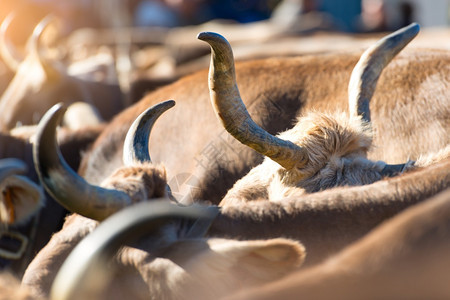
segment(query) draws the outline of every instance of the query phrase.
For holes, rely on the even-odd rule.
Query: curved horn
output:
[[[129,166],[145,162],[152,162],[149,153],[149,137],[153,126],[157,119],[166,111],[175,105],[175,101],[169,100],[155,105],[149,108],[138,116],[131,126],[125,138],[123,152],[123,161],[125,166]]]
[[[290,170],[294,167],[300,167],[306,164],[308,160],[308,156],[305,150],[291,142],[281,139],[270,134],[256,124],[251,118],[240,96],[236,81],[233,53],[230,45],[224,37],[216,33],[208,32],[201,32],[197,38],[208,43],[211,47],[211,61],[209,75],[209,85],[211,101],[215,112],[218,117],[227,131],[242,143],[250,147],[260,153],[270,158],[285,168]]]
[[[21,160],[13,158],[7,158],[3,159],[0,159],[0,182],[1,182],[7,177],[13,174],[22,173],[23,173],[27,171],[27,165]]]
[[[31,37],[27,46],[29,47],[29,51],[35,54],[39,57],[40,57],[40,40],[43,33],[47,28],[49,25],[56,21],[56,17],[54,15],[50,14],[45,17],[38,23],[34,29]]]
[[[53,283],[51,291],[51,299],[81,299],[88,295],[97,299],[100,293],[108,282],[108,278],[111,273],[105,265],[122,245],[131,242],[149,233],[149,228],[162,225],[160,224],[175,217],[181,218],[211,220],[219,213],[218,207],[181,207],[171,204],[166,200],[155,201],[138,203],[119,212],[101,223],[94,231],[81,241],[65,260]]]
[[[370,122],[370,114],[369,103],[375,90],[380,74],[386,66],[419,32],[420,27],[416,22],[410,25],[394,32],[380,40],[364,52],[352,72],[348,88],[349,100],[349,108],[351,116],[361,116],[366,122]]]
[[[18,72],[17,71],[23,59],[17,52],[12,49],[9,42],[7,38],[7,32],[10,25],[15,16],[15,12],[10,12],[7,16],[3,21],[0,27],[0,54],[4,62],[8,67],[8,68],[14,72]]]
[[[48,193],[63,206],[71,211],[92,219],[98,220],[102,220],[126,206],[131,205],[131,200],[126,193],[119,191],[101,188],[88,183],[68,166],[61,154],[56,142],[56,128],[65,110],[60,103],[50,109],[43,117],[39,123],[36,137],[36,141],[33,145],[33,155],[35,167],[41,181]]]

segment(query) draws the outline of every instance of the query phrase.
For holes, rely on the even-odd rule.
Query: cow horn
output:
[[[16,50],[12,49],[10,43],[7,38],[7,32],[10,25],[15,16],[15,12],[10,12],[7,16],[3,21],[0,27],[0,54],[4,62],[12,72],[17,72],[19,66],[23,60],[23,57],[19,58],[21,56]]]
[[[186,207],[175,206],[165,199],[139,203],[123,210],[112,216],[103,222],[91,233],[77,245],[64,262],[53,282],[51,292],[51,299],[81,299],[87,296],[97,299],[101,298],[100,294],[108,282],[112,273],[109,268],[104,267],[121,246],[134,241],[147,234],[152,227],[159,226],[174,218],[199,219],[211,222],[219,212],[218,207],[202,207],[198,206]]]
[[[42,36],[45,31],[49,26],[57,21],[56,17],[52,14],[50,14],[45,17],[37,24],[35,28],[27,46],[30,54],[35,56],[40,63],[44,70],[47,76],[50,77],[57,78],[61,76],[61,72],[55,67],[54,63],[50,60],[42,53],[41,48],[41,40]]]
[[[18,159],[12,158],[6,158],[0,160],[0,182],[1,182],[7,177],[13,174],[22,173],[23,173],[27,171],[27,165],[22,161]]]
[[[369,104],[375,90],[379,76],[388,63],[418,34],[420,27],[416,22],[410,25],[394,32],[380,40],[364,52],[352,72],[348,87],[350,116],[361,116],[364,121],[371,122]]]
[[[242,143],[250,147],[263,155],[267,156],[287,169],[304,166],[308,160],[308,156],[304,148],[302,148],[289,141],[283,140],[268,133],[254,122],[251,118],[240,96],[236,81],[233,53],[230,45],[224,37],[216,33],[210,32],[201,32],[197,38],[208,43],[211,47],[211,61],[209,75],[209,85],[211,101],[215,112],[218,117],[227,131]]]
[[[33,145],[33,157],[36,170],[43,185],[49,194],[63,206],[67,209],[89,218],[97,220],[102,220],[126,206],[131,205],[131,200],[127,194],[120,191],[107,189],[91,185],[70,168],[63,158],[57,145],[56,138],[56,128],[65,110],[61,104],[56,104],[44,115],[39,124],[36,137],[36,141]]]
[[[126,136],[123,151],[123,161],[125,166],[129,166],[146,162],[152,162],[149,153],[149,137],[153,126],[157,119],[166,111],[175,105],[175,101],[169,100],[155,105],[149,108],[138,116],[131,126]]]

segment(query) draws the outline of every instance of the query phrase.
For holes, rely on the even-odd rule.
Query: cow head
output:
[[[43,204],[44,200],[44,195],[41,187],[37,185],[27,178],[16,174],[26,172],[26,166],[24,162],[16,159],[2,159],[0,162],[0,225],[5,225],[20,224],[25,222],[39,210]]]
[[[10,53],[5,36],[5,30],[0,31],[0,53],[3,58],[16,73],[0,98],[0,110],[2,114],[0,121],[0,130],[8,130],[13,128],[18,124],[27,125],[36,124],[45,112],[55,104],[61,101],[68,104],[78,101],[89,102],[98,108],[103,118],[109,119],[123,108],[122,95],[117,85],[90,81],[83,78],[82,74],[71,74],[70,69],[57,59],[49,57],[43,54],[42,39],[58,29],[56,17],[49,15],[36,26],[28,42],[26,54],[24,60],[18,60],[16,55]],[[3,23],[3,27],[8,26]]]
[[[155,121],[163,112],[174,106],[175,102],[170,100],[151,107],[140,115],[132,125],[125,139],[123,155],[124,166],[118,169],[99,186],[95,186],[90,184],[72,170],[68,166],[61,155],[56,142],[56,128],[62,115],[65,113],[61,104],[55,106],[45,114],[40,123],[33,148],[33,153],[36,170],[46,190],[63,206],[71,211],[96,220],[101,220],[115,212],[133,203],[153,198],[163,197],[168,194],[165,169],[161,166],[152,164],[148,151],[148,137]]]
[[[240,96],[236,81],[232,50],[226,39],[216,33],[204,32],[199,34],[198,38],[210,44],[212,51],[209,79],[211,102],[216,113],[226,130],[241,142],[267,157],[263,164],[250,171],[247,184],[251,182],[265,185],[266,189],[262,197],[282,197],[300,189],[307,192],[313,192],[334,186],[367,184],[401,171],[405,165],[398,166],[367,160],[366,155],[372,143],[369,104],[379,77],[384,67],[417,35],[419,28],[418,24],[413,24],[382,39],[373,46],[364,52],[352,73],[349,85],[349,113],[326,113],[310,112],[298,119],[295,126],[277,136],[273,136],[257,125],[250,117]]]

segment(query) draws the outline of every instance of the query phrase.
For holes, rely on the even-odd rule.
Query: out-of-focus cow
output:
[[[252,290],[245,291],[228,299],[323,299],[444,299],[450,298],[450,288],[448,284],[448,271],[450,267],[450,192],[448,189],[438,195],[424,202],[410,208],[376,228],[366,236],[346,248],[319,265],[293,274],[286,278]]]
[[[22,160],[9,158],[11,159],[0,159],[0,270],[0,292],[2,296],[6,296],[5,292],[13,290],[10,284],[18,289],[17,279],[13,273],[20,267],[24,268],[20,260],[27,255],[27,251],[33,246],[34,241],[25,233],[22,225],[26,224],[30,219],[35,218],[39,211],[44,205],[44,195],[42,187],[35,183],[25,176],[19,174],[27,172],[27,166]],[[20,294],[17,292],[9,292],[7,297],[12,297]],[[5,269],[11,271],[3,273]],[[23,262],[28,264],[29,261]]]
[[[27,167],[23,161],[15,159],[0,159],[0,199],[0,222],[2,230],[9,225],[24,223],[34,214],[38,211],[43,204],[44,196],[42,188],[24,176],[17,175],[17,173],[24,173],[27,169]]]
[[[122,94],[117,84],[110,84],[84,79],[80,74],[72,75],[67,68],[59,62],[42,55],[39,44],[42,33],[53,23],[53,17],[48,16],[37,25],[30,40],[28,52],[24,60],[18,63],[15,75],[0,98],[0,110],[2,114],[0,121],[0,129],[4,131],[14,128],[18,123],[24,125],[35,124],[45,112],[54,104],[62,101],[68,104],[78,101],[88,102],[96,107],[104,119],[108,120],[124,108],[124,103]],[[11,56],[3,59],[11,60]]]
[[[155,142],[151,150],[155,161],[164,161],[174,195],[187,201],[194,199],[207,199],[217,204],[234,182],[263,160],[261,156],[237,142],[233,143],[217,122],[212,111],[208,110],[209,98],[205,71],[201,71],[152,93],[119,115],[108,126],[96,142],[91,152],[86,155],[79,171],[89,182],[97,184],[122,164],[122,151],[120,145],[132,121],[144,110],[162,99],[172,98],[177,99],[178,106],[160,119],[161,126],[153,131],[152,138]],[[373,144],[381,146],[371,148],[367,155],[370,160],[382,160],[390,164],[418,158],[421,154],[437,151],[447,146],[450,140],[446,115],[450,114],[448,100],[449,69],[445,66],[450,62],[449,52],[438,50],[407,49],[389,64],[380,79],[374,96],[370,103],[371,123],[374,132]],[[291,126],[293,120],[307,110],[326,111],[348,111],[347,88],[350,74],[359,57],[359,53],[330,54],[289,58],[276,58],[236,63],[236,74],[243,100],[255,122],[271,134],[282,131]],[[217,56],[213,51],[213,64]],[[168,136],[167,132],[174,133]]]
[[[370,126],[370,102],[382,70],[415,36],[419,30],[419,25],[413,24],[382,39],[363,53],[352,73],[349,85],[349,113],[339,112],[327,113],[309,112],[299,118],[294,127],[276,136],[269,134],[252,120],[240,96],[236,81],[233,56],[229,43],[220,35],[208,32],[200,33],[198,38],[211,44],[214,57],[210,68],[209,85],[213,107],[224,128],[239,141],[267,157],[263,163],[253,169],[244,177],[235,184],[222,201],[220,205],[264,199],[275,200],[295,195],[314,192],[337,186],[351,186],[372,183],[384,177],[397,174],[413,166],[424,166],[427,162],[421,161],[397,165],[389,165],[382,161],[372,161],[366,157],[372,145],[372,134]],[[438,154],[437,160],[450,157],[450,145]]]

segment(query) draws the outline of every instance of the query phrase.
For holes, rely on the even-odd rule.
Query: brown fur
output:
[[[59,232],[53,235],[49,242],[38,254],[30,264],[25,272],[23,279],[23,283],[28,286],[36,295],[43,296],[47,295],[57,271],[69,254],[78,243],[83,238],[97,226],[99,222],[74,214],[65,221],[64,226]],[[162,197],[166,197],[166,175],[163,167],[144,164],[120,168],[109,178],[104,181],[102,186],[106,188],[116,189],[124,192],[129,195],[133,203],[149,200],[153,198]]]
[[[415,205],[388,221],[379,226],[366,236],[316,267],[297,272],[282,280],[257,289],[250,290],[230,299],[331,299],[446,299],[450,297],[450,289],[448,285],[448,271],[450,267],[450,189],[422,203]]]
[[[45,194],[45,209],[40,209],[36,216],[17,228],[13,226],[11,230],[17,230],[29,237],[30,240],[24,256],[20,259],[11,261],[8,269],[18,276],[22,275],[25,269],[36,253],[44,247],[49,241],[52,234],[60,229],[63,223],[67,211],[47,194]],[[103,127],[99,127],[73,131],[61,129],[58,133],[58,138],[61,151],[68,163],[73,168],[77,168],[83,154],[97,136]],[[23,160],[28,167],[28,171],[23,175],[32,181],[38,183],[38,178],[33,163],[31,143],[27,140],[17,138],[8,134],[0,134],[0,158],[17,158]],[[33,230],[36,228],[40,230]]]
[[[450,160],[446,159],[438,164],[364,186],[352,187],[340,187],[316,193],[284,199],[276,202],[262,201],[255,202],[251,205],[245,204],[227,206],[221,208],[221,214],[217,216],[209,230],[208,235],[213,236],[247,239],[269,238],[282,236],[302,241],[309,253],[304,264],[309,265],[316,264],[328,256],[340,250],[347,245],[361,237],[381,222],[395,215],[407,207],[424,200],[449,187],[450,187]]]
[[[327,114],[315,112],[310,112],[306,116],[298,118],[298,123],[291,129],[277,135],[284,140],[288,140],[305,149],[308,156],[308,162],[303,167],[295,167],[288,170],[266,158],[262,164],[250,171],[248,175],[239,180],[221,201],[221,206],[262,199],[273,200],[278,200],[285,197],[315,192],[329,188],[343,185],[352,186],[372,183],[382,178],[381,171],[386,164],[382,162],[372,162],[366,158],[372,142],[372,137],[369,125],[362,122],[360,118],[350,118],[346,113]]]
[[[210,105],[207,83],[207,71],[200,71],[152,93],[116,117],[108,126],[96,142],[93,149],[83,161],[79,172],[91,182],[99,183],[122,163],[120,146],[131,123],[146,108],[165,99],[176,99],[177,105],[158,120],[158,125],[152,132],[151,154],[154,161],[164,162],[172,190],[187,187],[186,195],[192,193],[191,199],[207,199],[217,204],[234,183],[262,160],[261,156],[237,142],[229,142],[230,138],[216,119]],[[447,66],[450,62],[450,55],[445,51],[416,49],[407,49],[396,57],[383,72],[371,103],[374,148],[368,152],[368,158],[393,163],[401,163],[425,153],[438,151],[450,142],[448,117],[449,113],[448,96],[450,77]],[[236,69],[241,95],[254,121],[273,134],[291,128],[293,120],[306,111],[314,109],[319,112],[330,111],[347,111],[347,87],[351,71],[360,56],[360,52],[285,58],[275,58],[237,63]],[[190,183],[181,187],[174,185],[175,175],[192,174]],[[203,154],[210,146],[219,150],[219,159],[209,160]]]
[[[103,181],[102,186],[125,192],[132,199],[132,203],[136,203],[142,201],[153,198],[160,198],[166,196],[166,187],[167,183],[166,178],[166,172],[163,166],[155,166],[147,164],[135,165],[137,166],[118,168],[110,177]]]
[[[20,286],[20,280],[10,273],[6,272],[2,272],[0,275],[0,300],[37,300],[42,298],[37,298],[32,295],[30,291],[25,288]]]
[[[133,295],[134,299],[216,299],[247,286],[254,286],[271,281],[284,276],[301,265],[305,255],[304,248],[297,242],[284,239],[275,239],[264,241],[241,241],[218,239],[188,239],[175,241],[166,247],[151,251],[128,247],[123,248],[116,257],[117,270],[115,271],[116,277],[105,290],[105,298],[112,299],[119,299],[124,295]],[[139,281],[145,282],[143,286],[138,286]],[[129,282],[132,287],[123,284]]]

